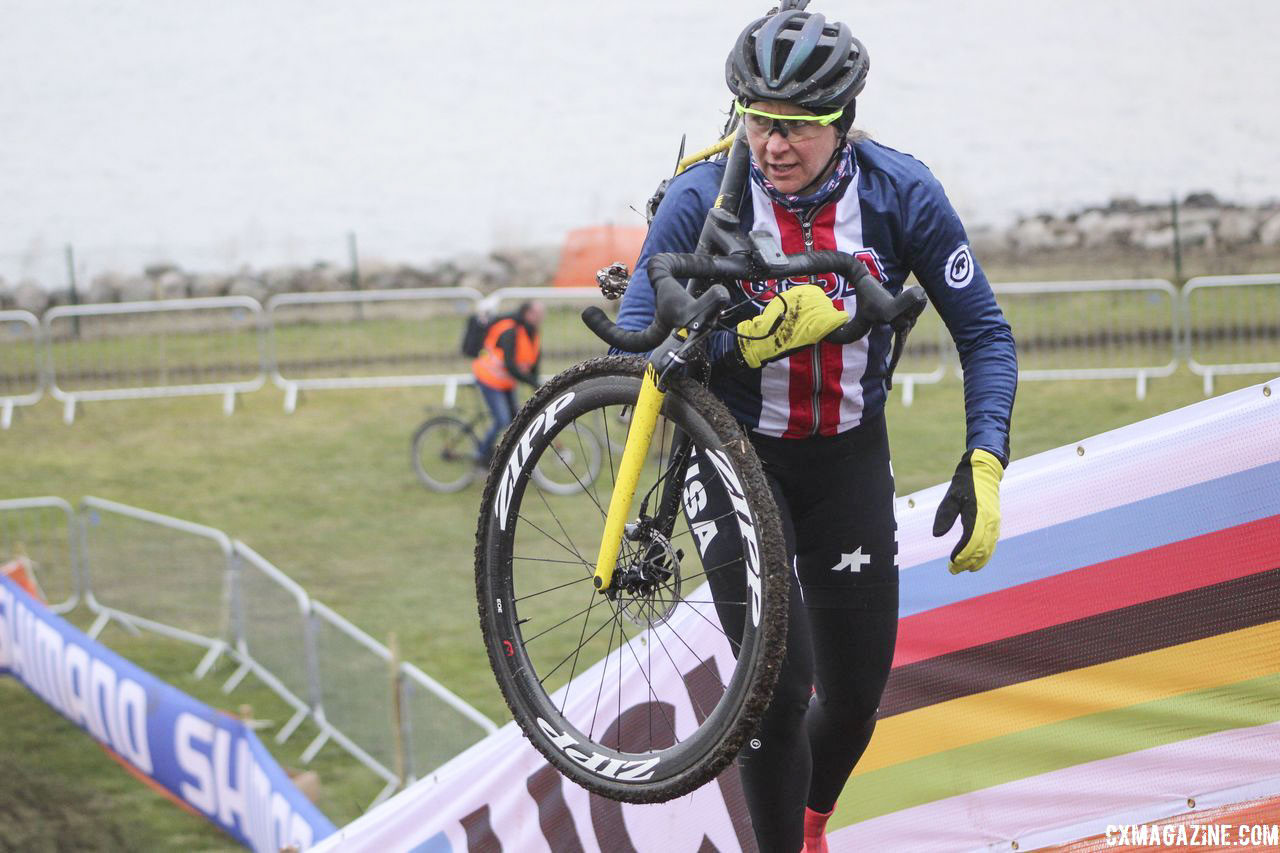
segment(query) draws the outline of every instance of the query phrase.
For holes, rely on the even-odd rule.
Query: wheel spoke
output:
[[[552,564],[565,565],[582,566],[583,560],[563,560],[547,557],[541,557],[512,555],[513,561],[531,562]]]
[[[616,619],[610,619],[609,624],[611,629],[601,674],[600,686],[598,690],[590,727],[587,732],[588,738],[594,739],[595,724],[598,716],[600,702],[603,695],[604,684],[608,674],[608,664],[613,646],[614,629],[617,627],[617,623]]]
[[[717,676],[716,670],[708,665],[684,639],[673,630],[671,633],[678,639],[684,647],[698,659],[700,666],[713,676]],[[670,651],[662,640],[660,633],[655,631],[654,633],[668,658],[671,662],[673,668],[679,674],[679,667]],[[709,715],[710,711],[699,706],[699,710],[704,711],[704,718]],[[691,702],[693,698],[691,694]]]
[[[536,634],[530,637],[521,638],[526,646],[544,636],[550,632],[565,625],[581,616],[588,615],[595,605],[595,599],[599,596],[593,592],[593,597],[587,607],[581,609],[576,612],[571,614],[560,621],[541,630]],[[531,620],[522,620],[522,624],[528,624]],[[582,648],[580,643],[578,648]]]
[[[591,567],[594,572],[594,567],[581,555],[573,545],[573,538],[566,529],[558,514],[547,500],[546,495],[539,489],[536,490],[543,505],[547,512],[555,522],[561,533],[569,544],[568,549],[572,551],[585,565]],[[543,534],[548,536],[550,539],[550,534]]]
[[[587,561],[576,549],[572,547],[572,543],[566,544],[557,539],[543,529],[535,522],[522,514],[518,516],[518,521],[523,522],[532,527],[540,533],[548,540],[575,557],[579,564],[589,568],[594,573],[595,566]]]
[[[670,382],[627,519],[629,532],[621,537],[612,588],[605,595],[594,588],[596,554],[624,448],[615,435],[635,424],[618,414],[631,412],[641,381],[640,360],[606,356],[556,377],[541,400],[565,401],[556,413],[554,436],[529,427],[549,409],[525,408],[512,428],[527,434],[539,489],[521,480],[510,493],[490,489],[482,511],[492,516],[502,497],[510,523],[482,525],[477,561],[480,582],[506,609],[487,607],[484,629],[491,650],[502,636],[520,644],[518,661],[491,656],[506,700],[532,740],[565,773],[593,791],[627,801],[670,798],[712,778],[755,724],[783,648],[778,603],[785,599],[787,579],[777,517],[765,509],[769,488],[740,429],[710,392],[681,377]],[[708,493],[704,519],[689,522],[684,506],[687,467],[711,447],[723,453],[695,479]],[[583,755],[625,753],[663,759],[649,766],[565,761],[565,747],[554,745],[551,732],[570,732]],[[761,598],[745,588],[748,547],[760,553]],[[735,524],[738,512],[750,512],[755,527]],[[644,778],[631,780],[625,770],[644,770]]]
[[[596,478],[592,473],[590,461],[592,455],[584,444],[583,435],[591,435],[588,427],[580,428],[579,422],[575,420],[570,423],[577,440],[579,451],[586,469],[584,473],[590,476],[588,483],[584,483],[578,473],[566,459],[555,439],[547,445],[561,465],[570,475],[577,487],[576,491],[580,491],[593,501],[602,518],[607,514],[605,509],[594,492],[589,487],[589,483],[593,483]],[[549,483],[564,490],[568,485],[551,478],[546,472],[539,469],[543,478]],[[567,428],[557,433],[557,437],[565,435]],[[597,467],[599,463],[598,457],[596,463]]]
[[[586,636],[584,627],[584,637],[572,652],[568,654],[550,671],[538,678],[539,684],[543,685],[562,666],[571,659],[575,657],[588,642],[593,639],[608,625],[612,624],[612,620],[605,622],[588,636]],[[538,636],[543,636],[549,631],[568,623],[578,616],[588,613],[593,607],[589,606],[558,624],[542,632]],[[526,647],[531,640],[524,640]]]
[[[554,592],[576,585],[588,582],[592,580],[592,576],[588,575],[583,577],[531,593],[514,598],[512,603],[519,603],[536,597]],[[596,595],[596,591],[593,585],[591,592]]]
[[[744,557],[736,557],[736,558],[720,564],[711,568],[706,568],[701,572],[691,574],[682,576],[684,581],[692,581],[704,577],[709,578],[712,573],[723,570],[737,564],[744,564]]]
[[[573,661],[567,681],[560,711],[563,716],[565,703],[567,704],[580,653],[585,644],[586,629],[590,620],[590,613],[594,606],[598,597],[593,588],[591,600],[588,605],[579,639],[579,643],[573,654]]]

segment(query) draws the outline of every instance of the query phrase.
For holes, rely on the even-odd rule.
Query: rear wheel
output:
[[[643,362],[616,355],[584,363],[554,378],[524,407],[502,442],[485,488],[476,551],[478,604],[488,653],[503,695],[526,735],[551,763],[583,787],[615,800],[652,803],[677,797],[709,781],[730,762],[753,731],[770,697],[784,651],[789,577],[778,513],[752,447],[722,404],[697,382],[677,379],[668,389],[661,414],[669,427],[656,433],[629,518],[611,590],[602,594],[592,585],[595,561],[621,454],[602,441],[601,476],[577,494],[552,500],[528,485],[537,466],[556,444],[589,428],[601,435],[638,399]]]
[[[414,471],[425,486],[439,492],[456,492],[466,487],[476,476],[478,443],[469,425],[460,419],[449,415],[442,415],[427,420],[415,431],[411,445],[411,460]]]

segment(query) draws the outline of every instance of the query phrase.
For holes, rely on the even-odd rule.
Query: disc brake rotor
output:
[[[668,538],[643,523],[639,525],[628,525],[627,538],[633,541],[626,562],[617,569],[609,595],[616,603],[619,613],[635,624],[643,627],[661,624],[667,620],[680,601],[680,562],[684,552],[672,546]]]

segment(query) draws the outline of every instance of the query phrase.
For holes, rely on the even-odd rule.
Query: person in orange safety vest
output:
[[[540,326],[546,310],[540,301],[521,303],[514,314],[499,317],[488,328],[481,353],[472,363],[472,371],[493,420],[491,428],[481,441],[479,463],[488,466],[498,436],[513,421],[517,405],[515,390],[519,381],[536,388],[539,383],[538,372],[540,357]]]

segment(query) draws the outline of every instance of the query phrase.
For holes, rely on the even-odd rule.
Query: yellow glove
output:
[[[816,343],[849,320],[847,313],[835,307],[822,289],[815,285],[807,284],[793,287],[779,293],[758,316],[740,322],[737,326],[739,347],[745,364],[757,369],[763,364],[782,358],[798,350]]]
[[[975,449],[965,453],[957,467],[949,488],[938,508],[933,527],[933,536],[940,537],[952,528],[958,515],[962,524],[962,535],[950,556],[949,569],[953,575],[962,571],[977,571],[987,563],[993,554],[999,535],[1000,518],[999,485],[1005,470],[999,460],[987,450]]]

